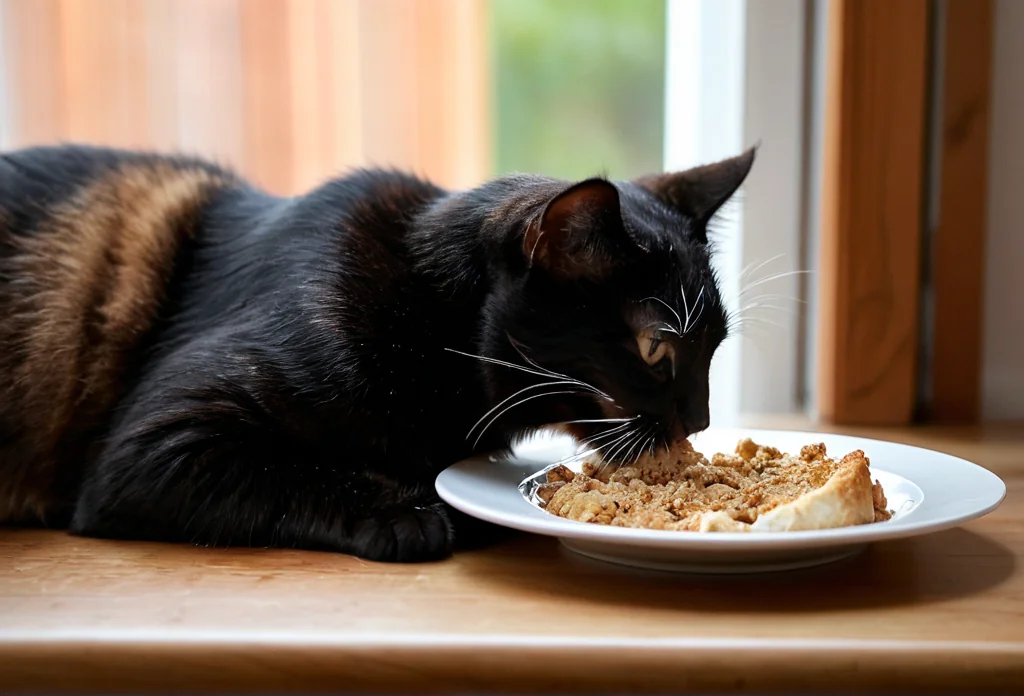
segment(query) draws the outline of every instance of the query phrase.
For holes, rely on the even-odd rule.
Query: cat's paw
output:
[[[442,503],[426,505],[411,507],[386,516],[379,516],[360,520],[353,525],[351,538],[352,553],[368,560],[391,562],[417,562],[443,559],[452,553],[454,536],[452,526]]]

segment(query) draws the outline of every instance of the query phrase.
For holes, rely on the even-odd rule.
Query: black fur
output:
[[[139,358],[117,406],[104,423],[100,450],[82,475],[70,528],[77,533],[110,537],[329,549],[380,560],[410,561],[440,558],[452,551],[452,520],[432,488],[437,472],[475,451],[466,433],[484,413],[507,397],[546,378],[468,357],[463,352],[527,366],[526,359],[594,386],[615,402],[585,391],[533,399],[501,416],[475,447],[477,451],[506,448],[517,434],[552,422],[634,416],[662,440],[706,428],[709,360],[726,334],[726,317],[709,263],[704,224],[650,182],[592,182],[574,191],[568,182],[525,176],[503,177],[466,193],[448,193],[429,183],[394,171],[358,171],[294,199],[273,198],[241,182],[222,187],[200,210],[195,236],[178,257],[158,323],[139,339]],[[0,177],[0,206],[18,218],[12,226],[27,231],[52,202],[68,197],[103,168],[138,155],[110,151],[59,148],[35,150],[19,159],[35,168],[34,176],[19,176],[15,163]],[[652,323],[677,324],[664,302],[682,315],[704,289],[700,318],[684,337],[664,335],[676,349],[676,377],[640,358],[635,335]],[[747,174],[731,161],[729,181],[710,184],[718,208]],[[603,424],[576,424],[574,432],[582,437],[602,432]]]

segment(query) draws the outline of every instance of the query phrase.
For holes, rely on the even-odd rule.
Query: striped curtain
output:
[[[1,96],[6,112],[3,146],[9,148],[61,140],[199,154],[231,166],[274,193],[295,194],[355,165],[386,165],[408,169],[451,187],[471,186],[491,173],[490,96],[486,0],[0,0]]]

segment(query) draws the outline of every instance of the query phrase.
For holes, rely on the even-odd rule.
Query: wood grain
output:
[[[876,545],[859,558],[816,570],[748,578],[703,578],[639,572],[577,558],[547,539],[515,535],[488,549],[461,553],[445,562],[422,565],[374,564],[335,554],[274,550],[222,550],[74,538],[59,532],[3,531],[0,541],[0,690],[38,689],[298,691],[302,690],[521,691],[538,689],[586,693],[633,690],[739,689],[744,690],[883,687],[890,692],[1024,688],[1024,427],[1016,424],[985,429],[840,430],[935,448],[978,461],[1005,478],[1010,492],[998,511],[965,527],[916,539]],[[761,421],[758,426],[802,424]]]
[[[925,137],[928,0],[838,0],[829,5],[829,42],[819,275],[818,409],[827,422],[898,425],[910,422],[916,404],[923,153]]]
[[[940,140],[941,177],[938,192],[939,218],[932,249],[932,284],[934,296],[930,370],[931,394],[927,417],[938,422],[975,422],[980,416],[983,321],[984,315],[984,269],[990,111],[994,8],[992,0],[947,0],[944,39]]]

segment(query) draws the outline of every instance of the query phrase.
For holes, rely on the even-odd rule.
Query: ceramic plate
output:
[[[712,429],[691,438],[696,449],[705,453],[731,452],[743,436],[794,453],[807,443],[824,442],[830,455],[837,457],[860,448],[870,458],[872,477],[880,481],[894,515],[891,520],[868,525],[818,531],[762,533],[703,533],[634,529],[582,523],[553,516],[537,506],[533,491],[548,469],[575,452],[575,444],[566,437],[541,435],[517,445],[510,458],[478,457],[453,465],[437,476],[436,487],[443,500],[467,514],[506,527],[559,538],[568,549],[592,558],[652,569],[710,573],[737,573],[776,571],[816,565],[853,555],[872,542],[910,537],[950,528],[993,511],[1005,497],[1005,485],[996,475],[975,464],[953,456],[903,444],[838,435],[789,431]],[[567,464],[578,472],[581,462]]]

